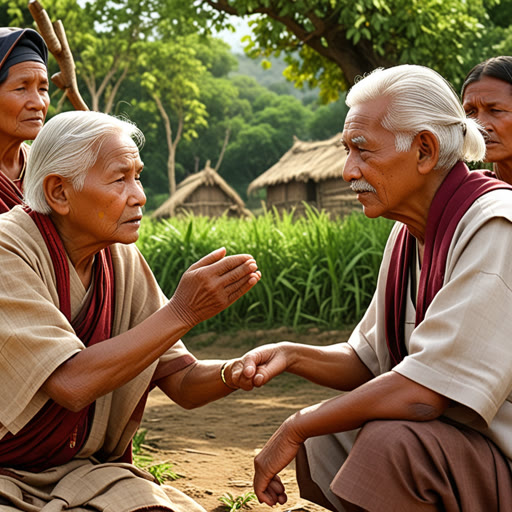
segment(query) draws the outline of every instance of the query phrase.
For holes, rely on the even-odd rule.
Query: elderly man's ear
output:
[[[46,201],[53,211],[60,215],[67,215],[69,212],[69,202],[68,193],[71,188],[70,183],[64,178],[56,174],[49,174],[44,180],[43,185]]]
[[[431,132],[426,130],[416,134],[415,141],[417,145],[417,160],[418,172],[425,175],[434,169],[438,162],[439,158],[439,142],[436,136]]]

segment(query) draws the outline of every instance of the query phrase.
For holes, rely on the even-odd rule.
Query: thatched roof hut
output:
[[[202,216],[217,217],[225,214],[232,217],[240,217],[252,215],[250,211],[246,209],[242,199],[210,165],[209,160],[203,170],[188,177],[177,186],[175,194],[167,200],[152,214],[152,218],[159,218],[175,216],[186,213]]]
[[[253,194],[257,189],[266,188],[267,194],[267,207],[275,207],[289,211],[294,207],[298,213],[304,212],[303,201],[319,209],[324,209],[332,215],[344,215],[356,209],[360,210],[361,206],[356,197],[342,177],[343,169],[347,156],[341,143],[340,133],[327,140],[311,142],[301,141],[295,137],[293,147],[281,157],[279,161],[252,182],[248,188],[248,194]]]

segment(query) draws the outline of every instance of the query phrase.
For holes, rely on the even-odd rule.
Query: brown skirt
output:
[[[297,478],[304,497],[334,511],[363,510],[371,512],[432,512],[436,511],[455,512],[512,512],[512,474],[506,458],[494,444],[477,431],[463,426],[436,420],[423,423],[407,421],[374,421],[367,424],[361,429],[346,460],[341,458],[346,443],[342,434],[308,439],[306,446],[307,460],[303,451],[297,462]],[[308,482],[307,476],[310,472],[313,478]],[[329,476],[332,467],[338,467]],[[326,466],[319,470],[315,465]],[[332,461],[334,453],[338,460]]]

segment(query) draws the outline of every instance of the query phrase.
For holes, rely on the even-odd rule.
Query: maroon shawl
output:
[[[424,254],[421,271],[416,308],[416,327],[422,322],[429,306],[437,293],[443,286],[447,255],[457,225],[472,204],[481,196],[493,190],[506,188],[512,190],[512,186],[491,177],[490,173],[479,171],[470,171],[464,163],[459,161],[447,176],[436,193],[429,211],[425,236]],[[385,294],[386,339],[393,367],[407,355],[404,336],[404,325],[408,279],[413,253],[416,249],[416,240],[404,225],[398,235],[392,252]]]
[[[93,404],[78,412],[71,412],[50,399],[37,415],[15,435],[8,434],[0,440],[0,466],[16,468],[37,472],[68,462],[80,450],[87,436],[89,420],[94,410]],[[72,325],[77,335],[87,347],[111,337],[114,306],[114,277],[111,253],[108,248],[98,253],[95,260],[93,293],[84,315],[79,315],[80,319],[76,324],[72,322],[71,313],[69,269],[65,249],[53,223],[49,217],[32,211],[26,207],[27,211],[38,227],[50,253],[55,273],[61,311]]]
[[[4,213],[10,210],[15,206],[23,203],[23,198],[22,191],[8,178],[0,171],[0,213]]]

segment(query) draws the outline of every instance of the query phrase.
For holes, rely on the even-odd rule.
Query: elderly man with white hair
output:
[[[167,300],[135,244],[146,199],[140,181],[143,163],[138,152],[144,135],[132,124],[99,112],[68,112],[55,116],[43,127],[31,149],[25,179],[26,207],[19,206],[0,216],[0,474],[0,510],[105,511],[127,512],[142,511],[205,512],[195,501],[176,490],[159,486],[150,475],[131,464],[131,440],[140,423],[148,393],[155,385],[182,407],[194,408],[231,393],[234,389],[224,371],[232,362],[196,360],[179,338],[200,322],[220,312],[253,287],[261,276],[251,255],[225,255],[225,248],[218,249],[191,266],[182,276],[174,295]]]
[[[512,481],[510,465],[512,458],[512,263],[512,187],[479,171],[470,172],[464,162],[481,160],[485,151],[484,139],[475,120],[467,119],[458,99],[448,83],[434,71],[420,66],[405,65],[375,71],[354,84],[347,97],[349,109],[342,136],[348,155],[343,173],[370,218],[381,217],[397,220],[385,249],[375,294],[369,308],[347,342],[321,348],[286,342],[256,348],[231,370],[234,383],[240,386],[263,385],[284,370],[344,392],[338,396],[299,411],[284,421],[255,459],[254,487],[259,500],[270,505],[286,502],[285,489],[277,474],[296,457],[298,482],[303,496],[333,511],[409,512],[416,511],[509,511],[512,503]]]

